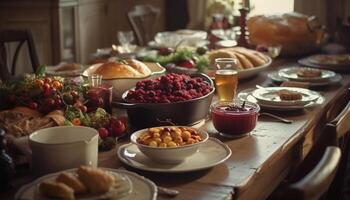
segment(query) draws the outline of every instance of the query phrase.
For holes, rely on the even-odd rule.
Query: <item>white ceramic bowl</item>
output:
[[[36,175],[43,175],[49,173],[78,167],[81,165],[89,165],[95,167],[97,166],[98,154],[98,131],[92,128],[80,126],[58,126],[60,127],[55,127],[43,129],[36,131],[29,136],[29,144],[32,151],[32,166],[33,170]]]
[[[151,73],[149,76],[141,77],[123,78],[107,79],[103,79],[103,83],[106,83],[112,86],[113,86],[113,100],[121,101],[122,99],[122,94],[126,91],[136,86],[136,82],[147,79],[152,79],[156,77],[165,73],[166,69],[157,63],[154,63],[144,62],[151,71]],[[101,63],[100,63],[92,65],[83,72],[83,77],[87,79],[89,75],[90,75],[94,74],[97,68],[103,64]]]
[[[131,136],[131,142],[137,145],[137,146],[142,153],[153,160],[158,162],[171,164],[183,162],[186,158],[192,155],[198,151],[199,146],[204,144],[208,139],[209,138],[208,133],[204,131],[199,129],[195,129],[200,135],[202,139],[202,141],[193,144],[176,147],[168,147],[164,148],[158,147],[152,147],[138,143],[137,140],[141,135],[141,134],[145,132],[149,129],[147,128],[148,129],[144,129],[134,132]],[[188,128],[194,129],[195,128],[189,127],[185,127]],[[170,126],[162,126],[165,127],[172,127]],[[161,128],[159,127],[154,127],[157,128]],[[186,126],[182,126],[180,127],[184,127]]]

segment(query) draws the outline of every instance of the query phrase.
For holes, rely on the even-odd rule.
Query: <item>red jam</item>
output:
[[[222,103],[217,103],[213,105],[211,110],[212,120],[215,128],[221,133],[226,135],[230,135],[233,137],[249,133],[255,128],[257,122],[259,109],[261,108],[256,104],[250,103],[246,103],[242,109],[241,105],[237,105],[231,102],[220,102]]]

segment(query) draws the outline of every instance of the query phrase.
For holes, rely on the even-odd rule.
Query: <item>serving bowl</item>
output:
[[[151,159],[158,162],[165,163],[173,164],[182,162],[188,157],[196,153],[197,152],[199,147],[207,141],[209,137],[207,132],[204,131],[199,129],[195,129],[191,127],[182,126],[185,128],[194,130],[199,134],[202,139],[202,140],[196,143],[183,145],[184,146],[168,147],[154,147],[139,143],[137,140],[141,137],[141,135],[148,131],[150,129],[144,129],[137,131],[132,134],[130,139],[132,143],[134,143],[139,149],[142,153]],[[152,127],[155,128],[163,128],[180,127],[178,126],[163,126],[159,127]]]
[[[151,74],[147,76],[141,77],[120,78],[106,79],[102,78],[102,82],[113,86],[113,100],[119,101],[122,100],[122,96],[124,92],[131,88],[135,87],[135,86],[137,82],[142,80],[154,78],[166,72],[165,68],[158,64],[159,63],[144,62],[151,71]],[[83,72],[83,77],[87,79],[88,77],[89,76],[94,74],[95,72],[103,63],[100,63],[92,65]]]
[[[148,128],[149,127],[164,125],[170,125],[169,122],[172,124],[185,126],[195,124],[206,118],[208,113],[215,90],[213,82],[207,75],[203,74],[194,74],[190,77],[202,77],[204,81],[208,82],[211,88],[211,91],[205,95],[194,99],[189,100],[170,103],[132,103],[128,102],[126,98],[130,90],[126,91],[122,96],[123,102],[113,102],[113,105],[120,108],[127,109],[127,112],[130,124],[136,129]]]
[[[98,154],[98,131],[92,128],[80,126],[60,126],[42,129],[33,132],[29,137],[29,144],[32,151],[32,166],[33,172],[37,175],[41,175],[62,170],[73,168],[82,165],[89,165],[95,167],[97,166]]]
[[[243,136],[247,134],[253,130],[256,126],[257,121],[258,117],[258,113],[260,109],[259,105],[254,103],[249,102],[245,102],[242,108],[242,102],[237,101],[235,102],[220,102],[214,103],[211,107],[211,113],[213,124],[216,130],[220,132],[221,135],[233,138]]]

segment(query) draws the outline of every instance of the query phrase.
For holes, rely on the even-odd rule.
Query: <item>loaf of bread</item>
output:
[[[320,43],[322,39],[324,31],[321,28],[321,26],[315,17],[308,16],[297,13],[288,13],[280,15],[259,15],[251,17],[247,22],[247,26],[250,34],[250,42],[255,45],[260,45],[264,44],[273,45],[282,45],[282,53],[287,54],[302,54],[311,50],[317,47],[318,43]]]
[[[248,69],[256,67],[261,66],[267,63],[269,60],[268,56],[265,55],[257,51],[249,49],[242,47],[234,47],[232,48],[227,48],[214,50],[209,53],[209,58],[211,66],[214,66],[216,57],[217,58],[233,58],[237,59],[237,63],[236,67],[239,71],[240,70]]]
[[[134,59],[127,59],[129,60],[124,60],[120,62],[107,62],[103,64],[96,69],[95,74],[103,75],[102,76],[102,78],[105,79],[124,78],[143,77],[149,76],[151,73],[150,69],[143,63]]]

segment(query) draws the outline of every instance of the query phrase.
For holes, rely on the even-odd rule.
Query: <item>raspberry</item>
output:
[[[182,75],[171,73],[164,76],[159,77],[153,80],[147,80],[141,81],[136,84],[136,89],[129,92],[126,98],[129,101],[135,103],[137,102],[142,103],[167,103],[183,101],[192,99],[200,97],[210,92],[212,89],[206,81],[199,77],[191,78],[190,76],[183,74]]]

